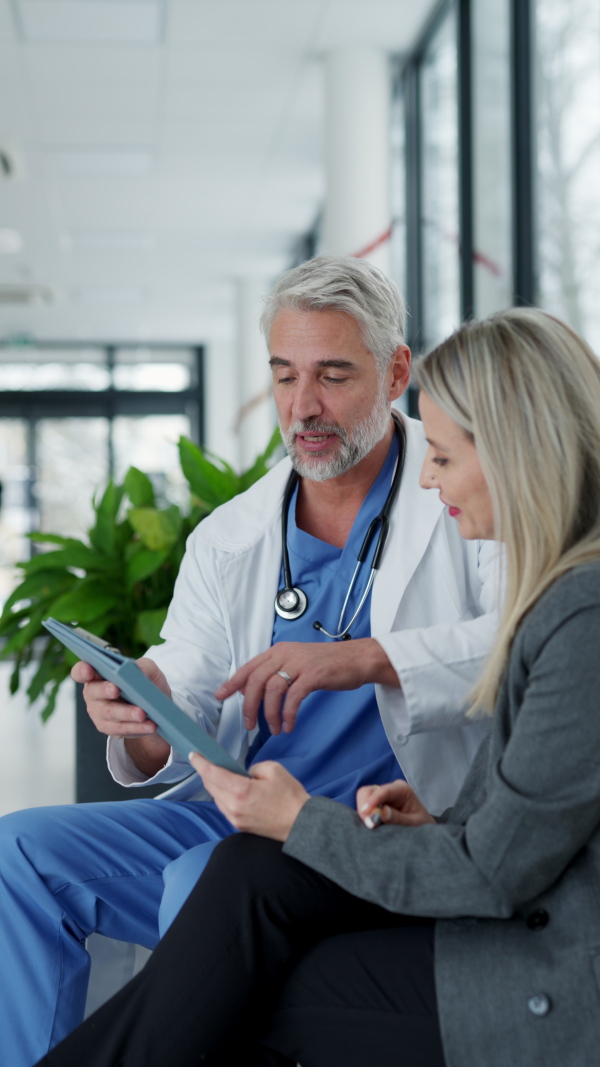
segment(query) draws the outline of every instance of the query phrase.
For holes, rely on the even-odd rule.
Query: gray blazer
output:
[[[326,798],[311,798],[303,808],[283,849],[350,891],[393,912],[436,917],[435,974],[444,1049],[448,1067],[588,1067],[600,1062],[600,564],[578,567],[554,584],[529,613],[515,637],[489,736],[484,740],[455,806],[437,823],[415,828],[384,826],[369,832],[354,812]]]

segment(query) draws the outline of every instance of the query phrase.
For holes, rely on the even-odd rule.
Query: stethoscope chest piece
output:
[[[371,522],[357,558],[357,564],[341,610],[337,632],[329,633],[318,620],[313,623],[313,628],[333,640],[348,640],[351,635],[349,631],[365,604],[373,584],[387,538],[389,525],[389,515],[399,489],[405,457],[405,430],[400,420],[394,416],[395,429],[399,442],[398,458],[387,498],[380,514]],[[298,478],[297,471],[292,471],[285,489],[282,508],[282,556],[284,587],[279,590],[275,598],[275,611],[283,619],[292,621],[300,617],[307,611],[308,599],[305,593],[293,584],[287,542],[287,520],[289,507]],[[371,565],[371,572],[364,591],[357,607],[348,623],[344,626],[344,618],[356,583],[360,568],[367,559],[370,546],[377,530],[379,533]]]
[[[305,593],[297,587],[287,587],[278,591],[275,601],[275,612],[282,618],[288,620],[294,620],[302,616],[308,608],[308,599]]]

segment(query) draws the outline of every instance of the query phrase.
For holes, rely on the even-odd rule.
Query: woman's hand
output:
[[[221,811],[237,829],[283,842],[287,839],[292,826],[309,795],[301,784],[284,767],[273,761],[266,761],[250,767],[250,779],[214,765],[197,753],[191,753],[189,759]]]
[[[378,683],[398,687],[398,676],[383,649],[374,638],[324,644],[291,642],[279,642],[244,665],[214,693],[218,700],[224,700],[237,691],[244,692],[244,724],[249,731],[256,725],[259,708],[262,700],[266,719],[272,734],[293,730],[300,702],[313,691],[355,689],[367,683]],[[290,677],[291,682],[277,672],[281,670]]]
[[[369,825],[368,820],[373,818],[373,814],[377,809],[383,823],[410,826],[416,826],[428,823],[435,823],[435,819],[429,813],[405,780],[400,779],[380,786],[364,786],[357,791],[356,804],[358,815]],[[377,825],[375,821],[370,826]]]

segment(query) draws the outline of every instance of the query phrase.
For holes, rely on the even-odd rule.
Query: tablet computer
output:
[[[134,661],[102,639],[82,629],[49,618],[43,622],[44,627],[80,659],[90,664],[102,678],[117,685],[125,700],[142,708],[151,720],[157,724],[159,735],[171,745],[186,760],[189,753],[197,751],[211,762],[243,776],[249,776],[243,767],[212,737],[186,714],[152,682],[147,678]]]

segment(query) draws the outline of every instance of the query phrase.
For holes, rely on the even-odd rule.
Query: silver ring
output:
[[[282,669],[275,672],[285,680],[288,686],[293,685],[293,680],[285,670]]]

